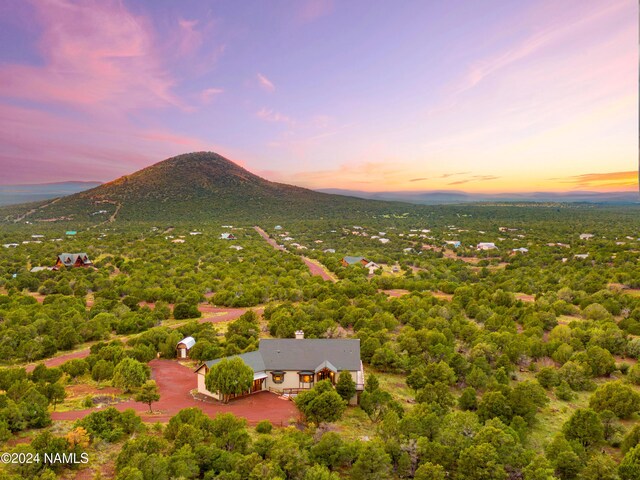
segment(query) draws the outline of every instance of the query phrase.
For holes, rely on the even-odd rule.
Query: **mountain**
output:
[[[294,186],[272,182],[255,175],[220,155],[210,152],[196,152],[173,157],[131,174],[88,190],[55,200],[44,205],[27,205],[21,211],[15,207],[4,211],[0,218],[16,221],[26,213],[29,221],[62,221],[99,223],[111,217],[127,221],[167,221],[171,222],[214,219],[230,222],[241,220],[256,220],[262,218],[309,218],[370,212],[375,213],[406,210],[406,205],[370,201],[318,192]]]
[[[68,195],[89,189],[102,184],[99,182],[90,182],[70,181],[66,182],[36,184],[14,185],[0,185],[0,206],[5,205],[9,205],[46,200]]]
[[[558,202],[562,203],[579,202],[613,204],[635,204],[640,203],[640,195],[636,192],[594,192],[588,191],[554,192],[507,193],[491,194],[471,193],[453,190],[438,191],[388,192],[371,192],[337,189],[323,189],[319,192],[352,196],[365,199],[406,202],[425,205],[434,204],[469,203],[474,202]]]

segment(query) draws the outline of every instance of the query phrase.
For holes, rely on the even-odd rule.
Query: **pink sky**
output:
[[[565,0],[408,2],[307,0],[274,2],[138,1],[6,0],[0,6],[0,184],[37,183],[73,180],[108,181],[176,154],[199,150],[213,150],[269,179],[314,188],[342,188],[364,190],[462,190],[480,192],[591,190],[629,190],[637,188],[638,142],[637,3],[627,0]]]

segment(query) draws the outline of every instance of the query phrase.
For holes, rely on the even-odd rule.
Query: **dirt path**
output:
[[[59,201],[60,199],[61,198],[57,198],[52,201],[36,208],[32,209],[20,216],[15,219],[14,222],[15,223],[19,222],[28,216],[34,213],[39,209],[43,209]]]
[[[89,229],[96,228],[100,226],[108,223],[112,223],[115,221],[118,214],[122,206],[122,204],[118,202],[109,200],[103,200],[100,202],[104,203],[108,203],[116,206],[116,208],[113,214],[106,220],[89,227]]]
[[[401,289],[392,289],[388,290],[378,290],[378,292],[386,294],[388,297],[393,298],[398,298],[411,293],[409,290]]]
[[[259,234],[262,237],[274,248],[281,251],[286,251],[286,249],[277,244],[277,243],[274,239],[270,238],[268,234],[262,229],[258,226],[254,226],[254,228]]]
[[[193,399],[190,392],[197,387],[197,378],[194,372],[176,361],[157,359],[149,362],[152,372],[152,378],[157,382],[161,396],[160,401],[153,404],[154,414],[149,414],[147,405],[138,402],[128,401],[114,405],[120,412],[131,407],[146,421],[153,422],[157,421],[166,422],[183,408],[196,407],[212,417],[219,413],[228,412],[247,419],[249,423],[253,424],[266,419],[271,421],[275,425],[287,426],[290,418],[298,418],[299,414],[293,402],[279,397],[269,392],[263,392],[235,400],[226,405],[220,403],[212,399],[210,403]],[[84,417],[97,409],[87,409],[82,410],[59,412],[51,412],[52,420],[76,420]]]
[[[302,255],[301,258],[308,268],[311,274],[315,276],[319,276],[324,279],[322,280],[336,282],[337,278],[323,266],[315,260],[310,259]],[[258,226],[254,226],[254,228],[259,234],[265,240],[275,249],[281,251],[286,251],[286,249],[282,247],[263,230]]]
[[[312,275],[320,276],[324,280],[328,281],[337,282],[337,279],[333,273],[328,271],[325,267],[315,260],[310,259],[306,257],[302,256],[302,259],[309,269]]]

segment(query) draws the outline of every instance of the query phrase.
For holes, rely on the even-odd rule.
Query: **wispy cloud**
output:
[[[272,81],[268,79],[264,74],[258,73],[257,76],[260,86],[265,90],[269,92],[274,92],[276,88]]]
[[[271,109],[263,108],[257,112],[256,111],[256,116],[261,119],[270,122],[280,122],[290,124],[296,123],[288,116],[275,111]]]
[[[482,182],[494,180],[501,178],[500,176],[490,175],[474,175],[474,176],[461,180],[448,183],[448,185],[458,185],[473,182]]]
[[[201,100],[205,103],[209,103],[215,97],[219,95],[224,92],[224,90],[220,88],[207,88],[201,92]]]
[[[57,2],[33,2],[37,17],[43,25],[40,47],[44,65],[8,64],[0,65],[0,95],[8,97],[52,104],[65,104],[80,108],[84,108],[125,111],[140,107],[157,107],[165,105],[185,107],[183,103],[172,91],[175,82],[163,67],[160,53],[154,48],[154,38],[149,24],[145,18],[136,16],[125,9],[121,2],[89,2],[73,3],[61,1]]]
[[[430,179],[426,177],[421,177],[423,178],[418,178],[410,179],[409,182],[416,182],[428,180]]]
[[[621,172],[591,173],[561,178],[553,179],[565,184],[571,184],[578,188],[610,188],[638,187],[638,171],[625,171]]]

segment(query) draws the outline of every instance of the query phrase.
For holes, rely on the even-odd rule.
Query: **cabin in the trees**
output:
[[[495,243],[491,242],[481,242],[477,244],[477,250],[490,250],[497,249]]]
[[[56,270],[63,266],[68,268],[75,267],[82,267],[93,266],[93,264],[88,257],[86,253],[63,253],[58,255],[56,263],[54,267]]]
[[[232,233],[223,233],[220,235],[220,239],[227,240],[236,240],[236,236]]]
[[[296,331],[296,339],[260,339],[259,350],[238,355],[254,372],[254,379],[252,387],[246,394],[256,393],[262,391],[270,391],[283,395],[292,396],[302,391],[313,388],[316,382],[327,379],[333,384],[337,383],[340,372],[349,371],[356,385],[357,393],[350,400],[350,404],[357,404],[364,387],[364,375],[362,362],[360,356],[360,339],[304,339],[303,331]],[[223,359],[217,359],[206,362],[196,369],[198,389],[199,393],[219,399],[219,393],[207,391],[205,383],[205,376],[213,366]]]
[[[188,358],[190,349],[196,344],[195,338],[189,336],[184,338],[178,343],[176,348],[177,352],[177,358]]]
[[[359,264],[368,269],[370,274],[372,274],[381,267],[374,262],[370,261],[363,257],[346,256],[341,259],[342,266],[346,267],[350,265],[354,265]]]

